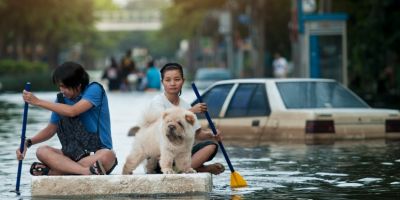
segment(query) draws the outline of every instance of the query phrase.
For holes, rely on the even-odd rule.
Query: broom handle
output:
[[[218,143],[223,154],[226,160],[230,170],[233,173],[235,171],[232,165],[227,153],[226,152],[224,147],[221,141],[218,141]],[[217,133],[216,129],[213,122],[212,121],[210,116],[208,112],[209,111],[205,111],[205,115],[207,120],[214,135],[218,134]],[[199,93],[195,84],[196,83],[192,83],[192,87],[197,98],[200,103],[202,103],[203,102],[201,97]]]

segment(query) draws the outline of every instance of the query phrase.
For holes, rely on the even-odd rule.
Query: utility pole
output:
[[[251,2],[250,12],[251,18],[250,30],[251,34],[252,50],[251,56],[252,58],[252,77],[265,77],[265,65],[264,61],[265,45],[266,40],[265,39],[265,19],[263,15],[264,9],[266,5],[264,0],[257,0]]]
[[[232,73],[234,69],[234,64],[233,60],[234,58],[233,51],[233,47],[232,30],[231,13],[229,9],[226,11],[221,12],[219,20],[220,25],[219,28],[219,32],[224,35],[225,40],[226,44],[226,49],[227,57],[226,61],[227,67]]]

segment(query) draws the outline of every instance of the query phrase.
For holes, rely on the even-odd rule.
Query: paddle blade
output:
[[[244,179],[238,172],[235,171],[231,173],[231,187],[234,188],[246,187],[247,186],[247,182]]]

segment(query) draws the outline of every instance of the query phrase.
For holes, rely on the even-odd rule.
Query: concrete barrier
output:
[[[199,194],[211,192],[212,188],[212,176],[208,173],[197,173],[193,174],[170,174],[166,175],[162,174],[130,175],[84,176],[32,176],[32,196],[58,196],[75,195],[79,196],[94,195],[149,195],[161,194],[165,195],[194,194]]]

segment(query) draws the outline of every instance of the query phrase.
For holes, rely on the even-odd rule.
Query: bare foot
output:
[[[225,167],[220,163],[213,163],[215,164],[205,165],[196,169],[197,172],[208,172],[212,174],[217,175],[225,171]]]

